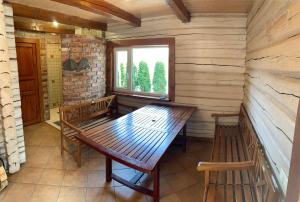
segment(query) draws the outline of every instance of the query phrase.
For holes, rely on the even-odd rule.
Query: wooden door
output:
[[[40,58],[39,51],[39,43],[37,40],[21,39],[16,39],[16,46],[18,67],[21,101],[22,117],[24,125],[28,125],[41,122],[42,121],[41,110],[41,90],[40,69],[39,56]]]

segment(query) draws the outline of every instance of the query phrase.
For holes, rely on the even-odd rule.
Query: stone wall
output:
[[[78,103],[84,101],[96,99],[104,96],[105,92],[105,43],[102,39],[94,37],[89,36],[69,35],[61,35],[62,41],[61,43],[62,47],[62,63],[69,59],[74,60],[78,65],[82,58],[87,58],[90,66],[86,69],[70,71],[66,70],[63,70],[63,96],[64,104],[69,104]]]
[[[16,57],[16,52],[14,44],[14,29],[12,16],[13,16],[12,8],[8,5],[3,5],[3,1],[0,0],[0,59],[1,66],[0,71],[0,143],[0,154],[4,159],[8,165],[9,173],[14,173],[20,169],[20,163],[25,162],[25,153],[23,131],[20,106],[20,100],[18,80],[18,75]]]

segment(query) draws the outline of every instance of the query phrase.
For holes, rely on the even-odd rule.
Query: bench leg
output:
[[[186,129],[186,125],[184,125],[183,130],[183,152],[186,152],[187,146],[187,138]]]
[[[112,180],[112,160],[110,158],[106,157],[106,182],[111,182]]]
[[[159,202],[159,165],[157,165],[154,171],[153,176],[153,202]]]

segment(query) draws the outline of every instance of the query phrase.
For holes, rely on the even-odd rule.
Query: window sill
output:
[[[162,98],[154,96],[148,95],[144,95],[138,94],[128,93],[115,91],[112,93],[118,95],[122,96],[131,97],[141,99],[146,99],[150,100],[163,101],[168,102],[171,100],[168,98]]]

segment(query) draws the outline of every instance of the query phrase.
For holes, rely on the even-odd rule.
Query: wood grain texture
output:
[[[82,27],[97,29],[106,30],[107,26],[106,23],[103,23],[95,21],[88,20],[75,16],[68,15],[61,13],[56,12],[32,7],[14,3],[12,3],[13,11],[14,11],[14,15],[17,16],[29,18],[46,21],[51,22],[55,20],[58,22],[63,24],[74,25]]]
[[[141,38],[150,38],[175,37],[175,103],[192,104],[198,108],[193,115],[187,125],[187,133],[189,136],[208,137],[213,137],[214,127],[214,121],[211,116],[212,113],[237,113],[241,104],[243,95],[245,55],[246,41],[246,20],[245,15],[238,14],[224,14],[208,15],[193,14],[190,23],[183,23],[172,16],[168,16],[144,19],[142,22],[143,26],[139,28],[134,28],[125,24],[108,24],[107,38],[110,40],[123,40]],[[118,100],[122,103],[139,107],[143,106],[151,102],[144,99],[136,99],[125,96],[120,96]],[[238,119],[232,118],[233,119],[221,120],[230,123],[236,123]],[[127,109],[123,108],[124,112]]]
[[[299,22],[300,2],[283,0],[274,1],[270,0],[256,0],[252,9],[248,16],[247,29],[246,79],[244,103],[255,128],[265,148],[273,169],[274,170],[284,192],[286,191],[289,171],[297,110],[300,94],[300,90],[299,48],[297,45],[300,41],[300,26]]]
[[[183,2],[181,1],[183,0],[166,0],[168,4],[172,9],[175,14],[181,21],[185,23],[190,22],[191,16],[190,12],[188,10],[185,6]]]
[[[160,160],[167,150],[175,138],[185,126],[186,122],[191,116],[195,109],[194,107],[179,105],[170,105],[154,104],[152,105],[148,105],[135,111],[110,122],[108,122],[100,126],[98,125],[76,134],[75,135],[77,139],[95,149],[106,156],[123,164],[137,170],[145,173],[152,174],[159,165]]]
[[[292,155],[291,160],[291,165],[289,173],[289,180],[288,184],[286,202],[293,201],[299,201],[300,199],[300,178],[299,174],[300,164],[299,159],[300,161],[299,154],[299,149],[300,147],[298,146],[300,143],[300,103],[299,101],[298,109],[298,113],[296,121],[295,134],[294,133],[295,138],[294,138]]]
[[[68,5],[77,7],[84,10],[95,13],[96,14],[109,14],[117,17],[130,23],[131,25],[136,26],[141,26],[141,20],[132,14],[106,1],[102,0],[51,0]]]
[[[71,29],[66,29],[52,26],[48,24],[44,24],[34,25],[32,23],[24,22],[19,22],[15,21],[14,24],[15,29],[25,30],[28,31],[45,32],[51,33],[64,34],[75,34],[75,28]]]

